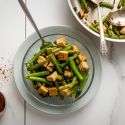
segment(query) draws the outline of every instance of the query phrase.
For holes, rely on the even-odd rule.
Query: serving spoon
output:
[[[108,50],[105,38],[103,26],[102,20],[100,7],[99,2],[100,4],[101,0],[90,0],[97,5],[98,12],[99,18],[100,34],[100,50],[102,54],[103,55],[107,55],[108,54]]]
[[[122,10],[118,10],[114,12],[112,12],[108,18],[108,22],[113,25],[122,27],[125,26],[125,11],[123,8]]]
[[[29,11],[27,7],[23,1],[24,0],[18,0],[19,3],[27,17],[31,23],[33,27],[42,41],[42,46],[45,42],[45,41],[42,36],[39,30],[38,29],[38,28],[36,24]]]

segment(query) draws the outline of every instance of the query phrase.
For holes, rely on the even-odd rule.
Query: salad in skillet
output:
[[[26,67],[29,72],[30,73],[24,75],[27,79],[32,81],[33,86],[41,96],[46,97],[57,96],[64,97],[69,96],[75,98],[79,96],[82,91],[83,91],[88,79],[89,66],[88,65],[87,61],[87,57],[85,53],[80,53],[80,52],[79,48],[75,45],[69,44],[64,36],[51,43],[52,42],[46,42],[40,47],[40,51],[37,53],[27,62]]]

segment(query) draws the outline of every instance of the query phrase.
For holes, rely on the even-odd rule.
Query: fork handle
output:
[[[104,32],[102,20],[100,7],[99,4],[97,8],[98,8],[99,19],[100,33],[100,50],[102,54],[103,55],[107,55],[108,53],[108,49],[106,43]]]
[[[31,15],[27,7],[23,1],[24,0],[18,0],[19,3],[27,17],[31,23],[35,30],[38,34],[40,38],[42,41],[43,42],[45,42],[38,29],[36,24]]]

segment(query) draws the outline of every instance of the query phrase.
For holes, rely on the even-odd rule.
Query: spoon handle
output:
[[[19,3],[27,17],[31,23],[35,30],[38,34],[40,38],[42,41],[43,42],[45,42],[40,33],[35,22],[32,17],[28,9],[23,1],[24,0],[18,0]]]
[[[99,4],[98,6],[99,19],[100,31],[100,50],[102,54],[103,55],[107,55],[108,53],[108,49],[106,43],[104,32],[102,20],[100,8]]]

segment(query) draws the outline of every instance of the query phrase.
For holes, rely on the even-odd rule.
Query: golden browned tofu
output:
[[[49,72],[52,72],[53,71],[53,67],[52,67],[48,65],[46,68]]]
[[[82,20],[85,15],[83,8],[82,10],[81,8],[79,12],[79,16]]]
[[[51,87],[53,88],[49,88],[49,96],[54,96],[58,95],[58,92],[56,87]]]
[[[54,71],[53,73],[46,77],[47,80],[51,82],[55,82],[58,78],[58,74],[57,71]]]
[[[38,63],[42,63],[42,62],[46,61],[44,65],[42,66],[47,67],[48,63],[48,62],[45,57],[41,56],[39,56],[37,61]]]
[[[63,37],[61,38],[60,38],[56,40],[56,44],[61,47],[65,47],[67,43],[66,39],[67,38]]]
[[[63,61],[68,60],[68,52],[66,51],[59,51],[57,56],[59,60],[65,60]]]
[[[48,66],[53,67],[55,65],[51,62],[49,62]]]
[[[73,51],[77,53],[79,52],[79,50],[77,46],[73,45],[72,44]]]
[[[50,55],[46,56],[46,59],[49,63],[50,61],[50,57],[48,56]]]
[[[121,34],[125,35],[125,27],[124,27],[120,30],[120,34]]]
[[[87,61],[87,56],[84,54],[80,54],[79,53],[78,58],[80,62],[85,61]]]
[[[79,66],[79,70],[81,71],[85,71],[88,70],[89,67],[88,66],[87,62],[81,62]]]
[[[60,93],[62,96],[70,96],[71,95],[71,91],[68,87],[67,89],[61,90]]]
[[[70,71],[66,70],[64,72],[64,76],[68,77],[69,79],[72,75],[72,73]]]
[[[38,90],[38,93],[45,95],[48,93],[48,88],[44,86],[40,86]]]

